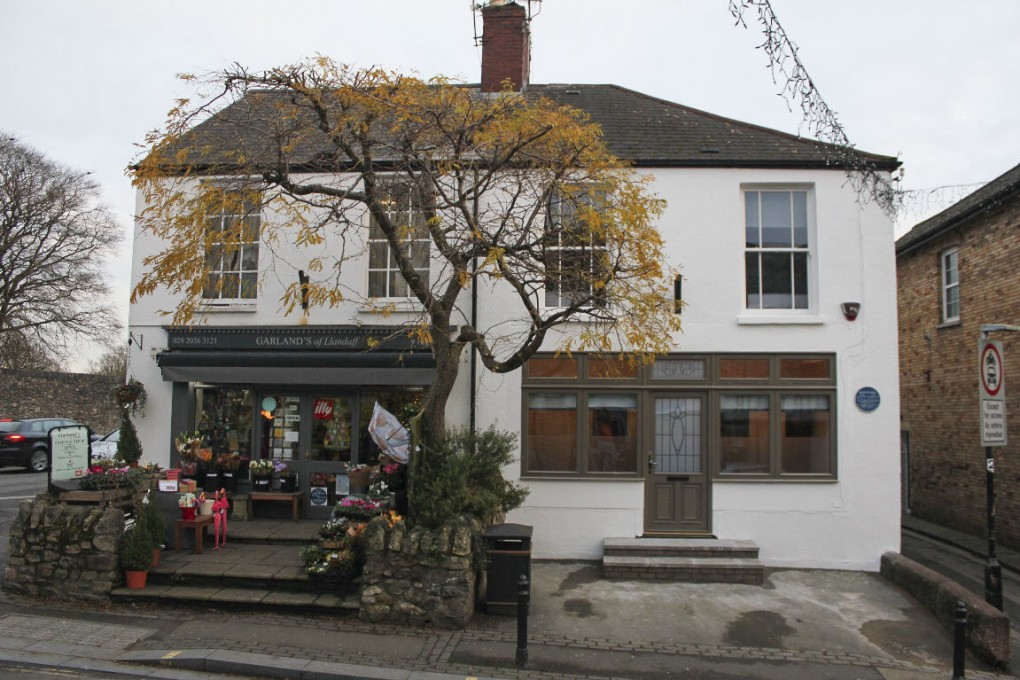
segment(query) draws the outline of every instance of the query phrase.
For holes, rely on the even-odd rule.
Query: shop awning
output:
[[[183,382],[300,385],[426,385],[432,383],[435,372],[435,361],[430,352],[365,351],[361,352],[290,351],[229,351],[165,350],[156,356],[164,381]]]

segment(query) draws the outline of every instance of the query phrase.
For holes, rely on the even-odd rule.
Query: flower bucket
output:
[[[187,521],[188,520],[194,520],[196,516],[197,507],[182,507],[181,510],[182,519]]]
[[[222,486],[228,493],[232,493],[236,492],[237,478],[237,474],[234,472],[223,472],[221,475]]]
[[[253,490],[257,492],[267,492],[271,490],[272,478],[270,477],[255,477],[253,481]]]
[[[203,487],[206,492],[214,493],[222,488],[219,472],[209,472],[206,473]]]
[[[199,507],[198,514],[202,516],[207,516],[212,515],[214,502],[213,500],[204,500],[199,503]]]
[[[125,579],[127,588],[132,589],[142,589],[145,587],[147,578],[147,571],[129,571],[125,570]]]
[[[280,492],[294,492],[296,485],[296,479],[292,474],[287,476],[280,476]]]

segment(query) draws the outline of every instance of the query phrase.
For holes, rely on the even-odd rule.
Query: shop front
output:
[[[393,336],[394,328],[339,327],[289,328],[168,328],[168,348],[157,356],[163,379],[174,384],[170,420],[172,433],[198,432],[212,457],[202,465],[215,471],[217,461],[239,460],[237,494],[251,490],[250,461],[274,461],[273,489],[290,488],[300,493],[303,517],[327,518],[335,504],[353,491],[348,471],[356,466],[377,464],[380,451],[367,432],[376,402],[405,424],[420,406],[423,391],[435,372],[431,352],[406,336]],[[181,461],[175,450],[171,460],[176,466]]]

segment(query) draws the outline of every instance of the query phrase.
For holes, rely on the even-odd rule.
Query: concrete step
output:
[[[314,611],[336,614],[356,615],[359,609],[357,594],[340,594],[332,592],[296,592],[278,589],[267,589],[242,587],[202,586],[157,583],[148,583],[141,589],[116,588],[111,593],[111,598],[121,601],[150,602],[166,602],[178,605],[185,604],[211,608],[244,606],[249,611],[254,608],[264,608],[268,610]]]
[[[603,540],[604,555],[646,557],[723,557],[756,559],[759,554],[759,548],[753,541],[743,540],[708,538],[607,538]]]
[[[764,566],[757,558],[679,557],[619,556],[607,555],[603,559],[603,576],[608,579],[620,579],[699,583],[735,583],[755,585],[762,585],[764,581]]]

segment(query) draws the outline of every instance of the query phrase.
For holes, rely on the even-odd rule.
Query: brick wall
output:
[[[1014,199],[944,234],[918,250],[898,257],[899,337],[902,429],[910,435],[910,505],[913,515],[978,535],[986,532],[986,492],[985,453],[980,443],[978,403],[978,347],[981,323],[1020,323],[1020,197]],[[1020,337],[1012,333],[996,333],[992,338],[1003,342],[1007,398],[1008,446],[996,449],[997,535],[1002,544],[1020,548],[1020,409]],[[953,246],[959,249],[960,299],[960,323],[940,325],[940,253]]]
[[[18,419],[44,417],[67,417],[87,425],[97,434],[105,434],[119,426],[120,410],[110,399],[110,391],[120,381],[100,375],[0,369],[0,418]]]

